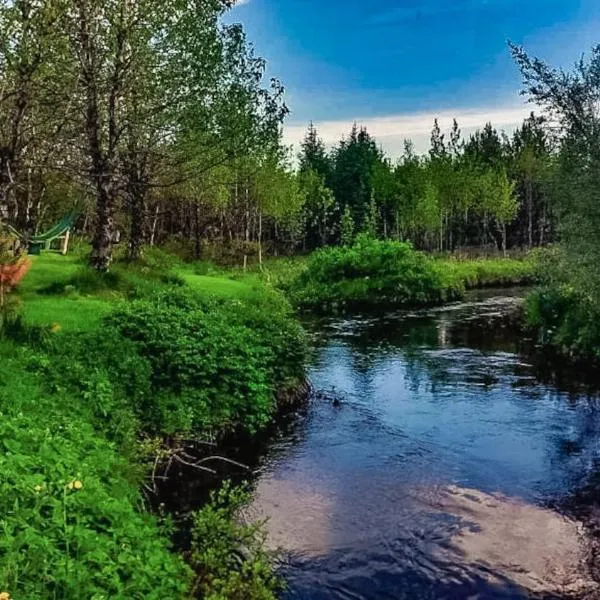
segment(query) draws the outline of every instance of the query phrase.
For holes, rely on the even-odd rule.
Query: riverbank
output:
[[[235,491],[222,492],[194,516],[193,540],[185,559],[170,546],[175,527],[169,515],[151,514],[143,507],[153,503],[157,479],[175,476],[183,466],[212,475],[220,471],[213,444],[229,432],[240,429],[252,435],[270,423],[278,409],[277,395],[298,388],[304,381],[305,337],[283,296],[258,280],[235,281],[225,277],[202,276],[172,258],[156,251],[141,266],[116,265],[107,276],[90,272],[76,257],[38,256],[19,290],[23,310],[10,318],[0,342],[0,431],[2,482],[0,502],[4,533],[0,546],[0,587],[14,599],[104,597],[143,598],[189,598],[191,594],[203,596],[273,598],[278,584],[255,527],[237,525],[231,515],[246,497]],[[248,554],[245,560],[236,559],[241,538]]]
[[[361,235],[351,246],[325,248],[310,255],[302,266],[294,268],[287,263],[287,269],[279,273],[279,283],[294,304],[304,310],[327,313],[378,308],[390,309],[406,306],[423,306],[441,304],[463,298],[468,289],[488,287],[519,286],[533,283],[536,278],[536,261],[530,256],[520,260],[507,258],[461,260],[454,258],[433,257],[415,250],[410,243],[377,240]]]

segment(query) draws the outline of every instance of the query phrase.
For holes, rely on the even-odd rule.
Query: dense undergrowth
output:
[[[302,331],[281,295],[266,287],[222,284],[227,293],[203,292],[201,283],[180,264],[181,276],[162,266],[117,267],[109,277],[90,273],[77,264],[65,262],[67,274],[50,280],[43,266],[55,267],[54,258],[40,257],[22,288],[24,312],[13,317],[0,335],[0,490],[0,592],[7,592],[13,600],[56,599],[178,599],[197,593],[208,598],[272,598],[277,583],[255,527],[235,524],[234,513],[241,497],[235,490],[217,498],[196,515],[193,551],[186,562],[169,545],[172,523],[146,511],[142,488],[158,452],[168,451],[161,441],[182,436],[214,439],[237,428],[255,432],[274,418],[277,390],[295,385],[302,378],[306,345]],[[250,549],[248,558],[231,565],[225,560],[240,542]],[[89,324],[87,304],[104,306],[100,315]],[[34,313],[27,313],[27,303],[34,304]]]
[[[597,366],[600,362],[600,301],[591,282],[577,280],[577,285],[573,284],[574,275],[573,270],[562,249],[558,248],[545,254],[540,265],[541,285],[527,297],[525,308],[526,321],[536,335],[538,344],[544,349],[565,358],[574,363],[587,363]]]
[[[461,298],[467,288],[524,284],[533,282],[535,269],[533,260],[497,259],[482,259],[463,261],[447,258],[435,259],[414,249],[410,243],[378,240],[360,235],[352,246],[321,249],[310,256],[304,269],[292,280],[283,283],[284,288],[298,306],[314,310],[365,309],[376,307],[437,304]]]

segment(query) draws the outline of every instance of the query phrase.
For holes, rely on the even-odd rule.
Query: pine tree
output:
[[[323,180],[327,185],[330,181],[332,170],[332,166],[331,161],[326,151],[325,146],[322,140],[319,136],[316,128],[311,121],[301,147],[302,149],[299,155],[300,171],[305,172],[310,170],[316,172]]]

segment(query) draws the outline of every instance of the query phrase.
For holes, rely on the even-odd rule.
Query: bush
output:
[[[133,342],[139,355],[149,362],[152,392],[140,413],[147,427],[155,431],[169,434],[185,432],[220,432],[240,426],[253,433],[268,423],[275,409],[275,393],[278,387],[301,375],[306,347],[302,331],[281,302],[273,301],[267,306],[267,299],[244,302],[206,300],[187,290],[174,290],[151,298],[125,304],[106,319],[105,326],[114,330],[122,337]]]
[[[528,257],[523,260],[508,258],[502,258],[488,259],[482,258],[470,260],[440,259],[434,262],[434,266],[439,271],[442,278],[450,285],[463,286],[467,289],[490,287],[500,287],[531,284],[537,279],[537,260],[533,257]]]
[[[434,266],[432,260],[422,253],[415,251],[410,243],[376,240],[361,234],[352,246],[321,249],[309,257],[307,269],[298,279],[291,295],[300,306],[327,309],[338,307],[357,308],[376,306],[394,306],[437,303],[460,296],[463,291],[462,285],[448,283]]]
[[[219,492],[213,494],[211,502],[195,515],[193,532],[192,565],[197,574],[195,589],[205,600],[276,600],[281,583],[274,573],[271,558],[264,548],[265,541],[261,523],[246,525],[239,521],[239,512],[249,500],[249,494],[240,488],[234,489],[227,482]]]
[[[539,343],[543,346],[551,348],[575,361],[600,361],[600,310],[590,298],[567,285],[563,284],[544,287],[532,293],[527,297],[525,307],[526,321],[537,333]]]
[[[140,490],[146,470],[149,444],[139,443],[145,433],[216,435],[241,426],[252,433],[272,419],[276,391],[304,377],[305,337],[287,302],[274,291],[256,290],[242,301],[209,299],[183,287],[181,278],[142,265],[116,265],[107,277],[82,268],[67,285],[77,292],[148,296],[134,301],[122,300],[100,328],[87,333],[61,333],[59,337],[52,327],[31,327],[16,317],[4,333],[25,346],[0,341],[0,528],[0,590],[18,599],[61,600],[119,598],[152,600],[189,598],[193,587],[192,572],[169,546],[170,527],[144,511]],[[272,599],[277,582],[257,536],[259,528],[239,525],[232,517],[246,497],[229,490],[198,514],[192,561],[199,574],[197,586],[208,598]],[[252,557],[231,561],[242,549],[250,551]],[[72,292],[64,285],[54,293]]]

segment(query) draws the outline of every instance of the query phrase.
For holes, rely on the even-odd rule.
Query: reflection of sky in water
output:
[[[431,597],[420,593],[422,571],[435,552],[428,545],[445,545],[459,522],[436,509],[447,485],[501,493],[538,504],[569,491],[590,469],[598,448],[600,421],[590,402],[536,382],[532,368],[515,354],[515,334],[505,325],[502,313],[515,307],[514,299],[462,305],[378,319],[357,319],[320,324],[326,332],[310,373],[316,389],[334,390],[344,400],[338,409],[325,401],[315,401],[303,425],[304,436],[287,446],[284,439],[257,490],[257,506],[272,517],[276,543],[307,556],[323,556],[324,563],[303,569],[303,577],[322,577],[325,588],[338,578],[348,594],[300,595],[309,598],[383,598],[395,586],[393,572],[400,578],[419,572],[413,597]],[[383,584],[377,595],[370,595],[362,583],[350,584],[343,578],[359,574]],[[353,564],[346,565],[339,552]]]

